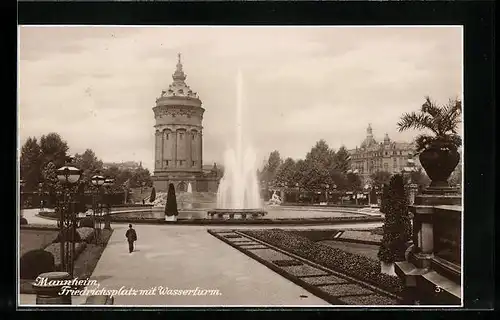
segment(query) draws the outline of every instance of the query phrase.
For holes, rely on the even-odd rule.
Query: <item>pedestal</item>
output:
[[[172,216],[168,216],[166,215],[165,217],[165,221],[177,221],[177,216],[173,215]]]
[[[381,261],[380,263],[381,265],[381,273],[393,276],[396,276],[394,265],[394,263],[386,263]]]
[[[61,294],[62,292],[63,284],[50,284],[51,281],[55,281],[60,282],[66,280],[72,280],[70,275],[66,272],[47,272],[39,275],[36,281],[32,285],[36,293],[36,305],[72,305],[72,299],[70,294]]]

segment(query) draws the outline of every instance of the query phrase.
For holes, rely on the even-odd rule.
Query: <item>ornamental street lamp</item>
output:
[[[42,211],[44,207],[43,202],[43,184],[41,181],[38,185],[38,192],[40,203],[40,211]]]
[[[296,203],[300,202],[299,201],[300,195],[300,187],[299,183],[296,183],[295,186],[297,188],[296,197]]]
[[[111,199],[113,191],[112,190],[112,186],[114,183],[114,179],[112,178],[105,178],[103,186],[107,189],[106,214],[104,220],[105,222],[104,229],[111,229],[110,223],[110,219],[111,203]]]
[[[106,180],[104,176],[97,174],[91,177],[91,182],[94,187],[93,206],[93,224],[95,232],[95,240],[96,244],[99,242],[101,225],[101,221],[100,217],[102,214],[102,204],[100,200],[101,186],[103,186]],[[98,216],[97,219],[98,224],[96,221],[96,216]]]
[[[328,196],[329,188],[330,188],[329,184],[326,184],[325,187],[326,191],[325,189],[325,201],[327,205],[328,203]]]
[[[371,203],[371,192],[372,188],[371,184],[368,183],[364,185],[366,186],[364,187],[368,195],[368,204],[370,207]]]
[[[56,208],[59,213],[59,217],[61,252],[61,263],[63,271],[68,272],[72,278],[73,276],[75,249],[76,221],[75,203],[74,198],[75,190],[73,190],[81,176],[81,170],[75,167],[71,166],[72,158],[68,156],[67,163],[56,171],[57,177],[63,188],[62,192],[58,192],[59,198]]]

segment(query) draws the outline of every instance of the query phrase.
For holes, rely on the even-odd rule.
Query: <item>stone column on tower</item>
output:
[[[160,131],[159,130],[155,130],[155,157],[154,162],[155,160],[154,167],[156,169],[162,168],[161,167],[161,152],[160,154],[161,150],[162,136]]]
[[[169,131],[167,130],[163,130],[162,133],[162,147],[161,156],[162,154],[161,161],[161,168],[163,168],[167,167],[166,161],[170,158],[168,154],[169,153],[168,142],[168,137]]]
[[[199,169],[203,169],[203,131],[200,130],[198,133],[198,138],[199,136],[198,143],[198,167]]]
[[[186,133],[186,150],[187,160],[186,158],[188,168],[192,168],[193,167],[192,162],[192,147],[191,149],[193,138],[193,134],[191,130],[187,130]]]
[[[178,167],[177,158],[177,144],[178,134],[177,130],[173,130],[172,134],[173,136],[173,150],[174,154],[173,155],[173,167]]]

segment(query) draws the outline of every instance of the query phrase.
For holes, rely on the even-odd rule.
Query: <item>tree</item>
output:
[[[53,162],[56,168],[60,168],[65,164],[67,155],[68,147],[67,142],[62,139],[59,134],[55,133],[50,133],[46,135],[42,135],[40,142],[40,147],[42,155],[42,160],[41,164],[43,168],[48,162]]]
[[[334,150],[330,149],[328,145],[325,140],[321,139],[312,147],[311,151],[306,154],[305,161],[311,163],[315,163],[323,168],[330,169],[335,163],[336,158]]]
[[[391,178],[388,191],[387,204],[383,228],[383,238],[379,249],[378,256],[380,260],[386,263],[392,263],[396,261],[401,261],[405,260],[405,252],[407,248],[406,244],[411,239],[411,224],[408,212],[408,203],[404,187],[404,181],[402,175],[398,174]]]
[[[148,169],[144,168],[137,168],[137,169],[131,172],[130,183],[131,187],[141,187],[144,182],[144,185],[149,187],[152,186],[152,182],[151,175]]]
[[[102,171],[103,165],[102,161],[98,159],[92,149],[86,149],[84,153],[80,155],[81,154],[75,154],[75,164],[82,172],[82,179],[85,181],[89,181],[92,176],[98,171]]]
[[[347,173],[351,166],[350,160],[350,156],[348,152],[344,146],[341,146],[341,147],[335,154],[334,160],[335,164],[335,168],[342,173],[345,174]]]
[[[380,212],[385,214],[387,211],[387,202],[389,191],[389,184],[385,184],[382,186],[381,203],[380,208]]]
[[[275,150],[275,151],[271,152],[269,156],[268,160],[261,173],[261,180],[265,181],[266,183],[269,182],[273,181],[276,175],[278,168],[281,166],[282,162],[279,151]]]
[[[382,188],[382,186],[389,183],[392,174],[386,171],[376,171],[370,175],[370,179],[372,184],[372,187],[377,188]]]
[[[346,184],[347,190],[352,191],[358,191],[362,189],[362,183],[361,179],[359,175],[355,173],[350,172],[346,174]]]
[[[55,204],[54,203],[55,197],[57,191],[60,190],[60,186],[59,181],[57,177],[57,169],[54,163],[52,162],[48,162],[50,163],[47,163],[42,172],[43,177],[44,181],[43,182],[44,190],[48,193],[51,205]]]
[[[156,199],[156,192],[154,186],[151,191],[150,200],[150,202],[154,202]]]
[[[299,181],[294,181],[295,172],[293,171],[296,169],[295,164],[296,166],[295,161],[291,158],[287,158],[283,163],[278,169],[276,173],[275,179],[274,179],[276,183],[281,184],[285,183],[284,184],[288,186],[292,186]]]
[[[167,200],[165,208],[165,215],[168,216],[177,216],[178,214],[177,203],[176,198],[174,185],[170,182],[167,195]]]
[[[335,152],[328,145],[325,140],[321,139],[312,147],[310,152],[307,153],[301,169],[302,175],[302,186],[309,191],[314,191],[323,190],[326,184],[333,184],[332,178],[336,172],[335,163]]]
[[[36,138],[34,136],[33,138],[29,137],[24,144],[21,149],[20,162],[20,178],[25,181],[25,190],[35,190],[39,181],[41,177],[41,170],[40,166],[41,162],[41,151]]]

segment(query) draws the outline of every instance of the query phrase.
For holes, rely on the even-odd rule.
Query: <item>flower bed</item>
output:
[[[371,242],[376,243],[380,243],[382,239],[382,235],[373,234],[369,231],[345,230],[342,234],[341,234],[337,240],[357,240]]]
[[[282,267],[297,266],[302,265],[302,263],[296,260],[275,260],[271,262],[278,266]]]
[[[245,230],[241,232],[269,243],[287,251],[341,273],[371,284],[382,289],[397,295],[402,295],[403,284],[399,278],[380,273],[380,264],[374,260],[338,249],[315,243],[307,238],[292,233],[277,229],[272,229],[268,230]]]
[[[319,241],[328,240],[333,240],[336,235],[340,232],[342,231],[339,230],[291,230],[290,232],[307,238],[315,242]]]
[[[44,250],[53,254],[55,261],[56,270],[60,270],[61,266],[61,261],[60,257],[61,253],[60,249],[60,243],[52,243],[44,249]],[[77,242],[79,243],[75,243],[75,260],[81,254],[86,247],[87,243],[85,242]]]

